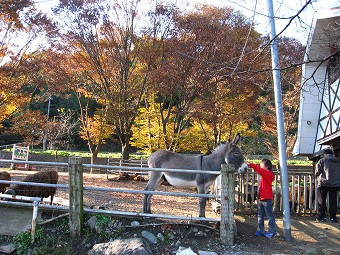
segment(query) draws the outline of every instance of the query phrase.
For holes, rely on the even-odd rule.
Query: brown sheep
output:
[[[2,180],[11,181],[11,177],[9,173],[5,171],[1,171],[0,174],[0,180]],[[0,193],[4,193],[6,190],[6,188],[10,186],[10,184],[0,183]]]
[[[53,198],[56,192],[56,187],[29,186],[28,185],[18,184],[12,184],[6,192],[6,194],[26,196],[33,197],[41,197],[41,199],[51,196],[50,204],[51,206],[53,202]],[[51,184],[57,184],[58,180],[58,174],[56,170],[43,170],[41,171],[27,176],[21,181],[26,182],[31,182]]]

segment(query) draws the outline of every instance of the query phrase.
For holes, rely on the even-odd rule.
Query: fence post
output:
[[[229,245],[234,245],[234,206],[235,200],[235,178],[234,171],[233,167],[229,166],[230,165],[223,164],[221,168],[221,212],[220,233],[220,237],[222,244]]]
[[[38,201],[34,200],[33,203],[33,212],[32,221],[31,238],[31,243],[33,244],[35,240],[36,227],[37,223],[38,211],[38,203],[39,205]]]
[[[82,157],[70,157],[68,162],[69,182],[69,219],[70,237],[80,237],[81,235],[83,224],[83,172]]]

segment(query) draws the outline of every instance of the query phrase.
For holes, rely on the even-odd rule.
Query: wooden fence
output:
[[[151,217],[197,221],[216,221],[220,222],[220,236],[222,244],[233,245],[234,241],[234,200],[227,197],[235,197],[234,193],[235,189],[234,184],[235,171],[227,165],[222,165],[221,172],[198,170],[162,169],[139,167],[82,164],[81,158],[77,157],[69,157],[69,163],[42,162],[32,161],[26,162],[31,165],[42,165],[62,167],[68,166],[69,180],[68,185],[58,184],[26,183],[22,182],[0,181],[0,183],[13,183],[39,186],[56,187],[59,189],[69,189],[69,207],[59,206],[55,206],[39,205],[39,207],[45,207],[69,211],[70,233],[71,237],[76,237],[81,235],[83,223],[83,213],[88,212],[103,213],[122,216]],[[191,172],[213,174],[221,174],[222,180],[220,191],[220,195],[198,194],[188,193],[170,192],[131,190],[117,189],[94,187],[87,187],[83,186],[83,168],[100,168],[112,171],[134,171],[138,172],[159,171]],[[197,197],[204,197],[212,199],[218,198],[221,203],[221,211],[220,218],[208,218],[168,215],[140,213],[136,212],[128,212],[92,209],[88,208],[84,208],[83,201],[83,190],[92,190],[110,192],[119,192],[137,194],[152,194],[172,196]],[[23,203],[4,201],[0,201],[0,204],[13,204],[25,205]],[[0,160],[3,163],[18,163],[14,160]]]
[[[294,214],[312,214],[316,213],[316,190],[313,166],[288,165],[289,187],[289,197],[291,213]],[[235,195],[235,210],[244,211],[252,213],[257,212],[257,193],[260,176],[252,169],[248,169],[247,173],[242,175],[236,174]],[[274,212],[280,214],[283,210],[282,205],[281,182],[281,177],[278,171],[279,166],[274,166],[275,179],[273,187],[274,199]],[[115,166],[138,167],[147,167],[147,160],[143,159],[133,159],[129,160],[113,159],[108,159],[108,165]],[[212,194],[220,195],[221,176],[219,176],[212,188]],[[126,171],[122,169],[109,169],[107,172],[108,179],[110,173],[114,173]],[[213,209],[219,212],[220,201],[217,200],[217,205],[213,201]],[[138,171],[132,173],[145,174],[145,172]]]
[[[108,162],[108,165],[99,165],[83,164],[81,158],[75,157],[69,157],[69,163],[30,161],[26,162],[31,165],[42,165],[59,168],[68,168],[69,176],[69,182],[67,185],[63,184],[52,184],[30,183],[29,185],[56,187],[59,189],[67,189],[69,192],[69,207],[39,204],[39,208],[47,208],[68,211],[70,214],[70,232],[73,237],[81,234],[83,222],[82,212],[102,213],[123,216],[146,217],[153,217],[171,219],[211,221],[219,221],[221,226],[220,233],[222,242],[226,244],[233,244],[233,236],[234,227],[233,222],[234,210],[247,211],[253,213],[257,211],[257,190],[259,179],[259,175],[251,169],[244,175],[233,174],[235,173],[224,165],[216,181],[211,194],[201,194],[136,190],[130,190],[83,186],[83,182],[82,178],[84,169],[98,168],[106,170],[108,175],[115,172],[120,172],[145,173],[149,171],[190,171],[194,172],[219,174],[219,172],[190,170],[146,168],[145,161],[119,162]],[[220,214],[220,218],[206,218],[168,215],[162,214],[150,214],[135,212],[129,212],[84,208],[83,201],[83,190],[90,190],[108,192],[117,192],[137,194],[153,194],[171,196],[205,197],[218,202]],[[311,214],[316,213],[316,191],[313,167],[288,166],[288,171],[290,191],[289,197],[292,214]],[[282,203],[280,175],[276,169],[274,169],[275,179],[273,187],[274,195],[274,205],[276,213],[282,213]],[[3,163],[19,163],[14,160],[0,160]],[[9,182],[0,180],[0,183],[17,183],[22,184],[22,182]],[[17,202],[0,201],[0,204],[7,203],[15,203]],[[235,197],[235,201],[226,198],[229,197]],[[26,203],[19,203],[20,205],[31,206]]]
[[[109,176],[109,175],[113,173],[120,173],[131,174],[146,175],[149,173],[145,171],[135,171],[137,170],[131,171],[130,167],[137,167],[144,168],[148,168],[148,165],[147,160],[143,159],[132,159],[126,160],[114,158],[108,158],[108,163],[106,163],[110,166],[123,166],[124,168],[117,169],[119,168],[112,169],[108,169],[106,170],[107,176],[108,181],[110,179]],[[129,167],[129,169],[126,169],[126,167]]]
[[[316,189],[314,173],[312,166],[301,166],[289,165],[288,168],[289,190],[289,196],[290,210],[292,214],[312,214],[316,213]],[[257,194],[260,177],[255,171],[249,168],[246,174],[239,175],[235,176],[237,181],[235,195],[236,204],[235,209],[252,213],[257,212]],[[282,204],[281,181],[281,176],[276,167],[274,168],[275,178],[273,185],[274,203],[274,212],[279,214],[283,211]],[[218,177],[215,183],[213,190],[213,194],[219,194],[219,189],[220,177]]]

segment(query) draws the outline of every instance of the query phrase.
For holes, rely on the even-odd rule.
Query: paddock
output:
[[[211,218],[206,218],[196,217],[197,213],[197,204],[198,197],[206,197],[212,199],[218,198],[218,195],[198,194],[191,190],[190,192],[154,191],[145,191],[141,190],[116,188],[94,187],[95,181],[92,177],[88,181],[92,186],[84,186],[84,177],[83,168],[86,169],[121,169],[121,167],[97,165],[82,164],[80,158],[70,158],[70,163],[37,162],[29,161],[28,164],[33,165],[40,165],[57,168],[59,173],[62,173],[62,168],[68,167],[68,185],[60,182],[57,184],[27,183],[15,181],[0,181],[2,183],[24,184],[38,186],[57,187],[57,191],[56,197],[60,197],[60,192],[64,192],[63,196],[67,198],[67,192],[64,190],[68,190],[68,199],[69,203],[68,207],[64,205],[50,205],[40,204],[39,207],[43,208],[45,207],[57,210],[68,210],[70,219],[70,228],[71,236],[76,236],[80,235],[82,223],[82,218],[81,214],[84,212],[95,212],[115,215],[137,217],[153,217],[169,219],[175,219],[187,221],[196,221],[221,222],[220,227],[221,242],[234,242],[228,237],[233,235],[234,222],[229,218],[233,215],[233,203],[228,203],[227,196],[223,196],[226,202],[222,206],[224,213]],[[171,206],[167,208],[165,214],[154,212],[153,214],[141,213],[137,204],[141,204],[143,194],[154,194],[153,204],[157,204],[156,195],[180,197],[175,199],[178,206],[167,199]],[[102,197],[109,203],[113,201],[117,202],[116,195],[110,199],[107,193],[122,193],[120,204],[124,206],[124,211],[120,211],[115,208],[111,209],[100,205],[93,205],[89,207],[87,193],[93,196]],[[131,211],[127,211],[127,199],[131,194],[136,195],[134,198],[135,203],[130,204]],[[156,171],[160,169],[136,168],[127,168],[123,170],[146,171]],[[233,176],[234,170],[225,165],[226,171],[221,175]],[[183,205],[195,199],[195,209]],[[19,205],[25,204],[21,202],[13,202],[1,201],[0,204],[4,205],[11,203]],[[182,216],[178,216],[178,210],[176,213],[176,208],[181,208],[183,212]],[[0,160],[4,163],[18,163],[12,160]],[[196,172],[204,172],[212,174],[212,171],[208,171],[196,170]],[[194,171],[192,170],[177,170],[166,170],[169,171]],[[136,182],[144,188],[145,183]],[[95,194],[101,192],[106,192],[99,195]],[[97,174],[89,174],[93,177]],[[165,207],[161,203],[160,207]],[[214,174],[220,174],[214,171]],[[234,186],[231,190],[233,193]],[[175,210],[168,210],[172,208]]]
[[[216,222],[221,221],[221,215],[212,209],[211,205],[207,204],[206,218],[201,219],[197,217],[198,213],[198,199],[199,195],[193,190],[179,189],[171,186],[163,185],[158,189],[161,191],[155,191],[153,199],[153,214],[149,215],[141,213],[142,209],[143,190],[147,182],[128,180],[118,180],[119,173],[123,172],[146,172],[150,169],[143,167],[128,166],[125,161],[125,166],[119,165],[97,165],[83,164],[84,172],[82,176],[83,182],[83,203],[85,212],[98,212],[116,215],[124,215],[134,217],[156,217],[188,221],[193,220],[200,220]],[[315,199],[312,198],[314,188],[314,176],[312,166],[304,170],[290,167],[288,172],[291,187],[295,187],[290,194],[291,206],[292,213],[299,214],[315,214]],[[259,176],[250,170],[244,175],[236,175],[235,188],[235,210],[253,214],[256,213],[256,193]],[[48,208],[49,210],[64,211],[68,211],[70,198],[69,183],[70,182],[68,169],[69,165],[65,163],[41,162],[28,162],[29,164],[38,165],[42,168],[52,168],[57,169],[60,177],[55,198],[55,204],[51,206],[47,205],[46,202],[39,204],[39,208]],[[14,181],[20,181],[26,174],[30,174],[32,171],[24,171],[10,170],[11,175],[15,176]],[[212,189],[212,195],[206,195],[211,201],[220,200],[220,187],[216,187]],[[279,192],[276,192],[275,202],[276,213],[281,213],[282,207],[281,196],[278,196]],[[276,176],[274,190],[279,190],[280,184],[280,174],[276,171]],[[4,163],[14,163],[7,160],[0,160]],[[0,204],[6,206],[7,201],[1,201]],[[22,202],[18,205],[32,206]],[[92,174],[90,169],[95,169]],[[100,185],[96,185],[97,180]],[[303,201],[309,201],[305,204]]]

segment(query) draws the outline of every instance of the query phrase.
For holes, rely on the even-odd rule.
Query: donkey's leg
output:
[[[159,186],[163,173],[161,172],[157,172],[151,171],[149,175],[149,180],[145,188],[144,187],[144,191],[153,191]],[[146,213],[151,213],[151,200],[152,194],[146,194],[144,195],[143,206],[143,212]]]
[[[199,200],[199,217],[205,217],[205,211],[207,198],[200,197]],[[203,183],[199,184],[198,184],[197,190],[198,188],[198,194],[207,194],[209,193],[209,189],[207,185],[207,188]]]

